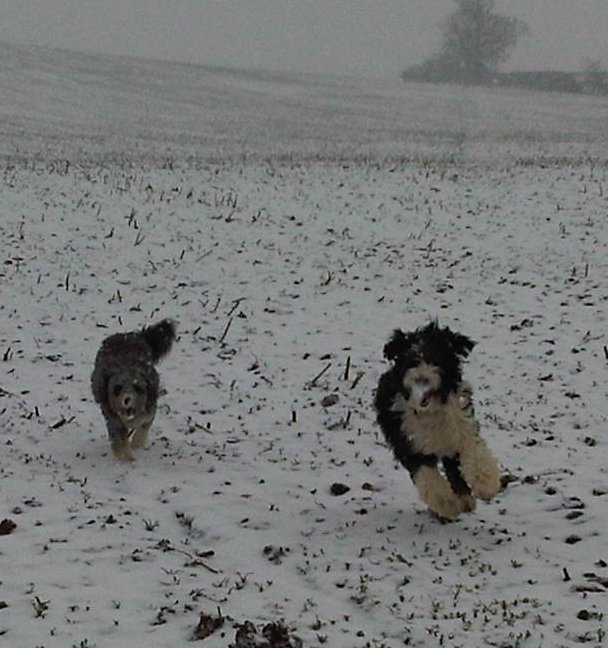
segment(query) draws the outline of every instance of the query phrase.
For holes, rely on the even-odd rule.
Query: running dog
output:
[[[91,385],[94,398],[99,405],[106,422],[113,453],[118,459],[130,461],[135,460],[131,450],[143,447],[147,441],[149,429],[155,416],[159,391],[159,377],[155,364],[171,350],[176,335],[175,324],[172,320],[166,319],[156,324],[133,332],[114,334],[103,341],[97,354],[91,380]]]
[[[408,471],[421,498],[433,514],[444,520],[456,520],[461,513],[474,511],[477,499],[490,500],[497,494],[501,486],[499,465],[479,433],[479,426],[474,415],[471,386],[462,379],[461,364],[476,344],[472,340],[434,322],[411,332],[395,331],[384,348],[384,355],[393,365],[380,378],[374,402],[379,425],[396,458]]]

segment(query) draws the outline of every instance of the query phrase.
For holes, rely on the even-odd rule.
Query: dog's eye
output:
[[[137,394],[141,394],[144,393],[144,387],[138,383],[135,383],[133,386],[134,390]]]
[[[113,394],[114,396],[118,396],[123,389],[123,386],[119,384],[117,385],[115,385],[113,389]]]

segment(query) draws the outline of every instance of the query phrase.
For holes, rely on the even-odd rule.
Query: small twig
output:
[[[345,430],[349,425],[351,417],[351,412],[350,408],[347,412],[346,416],[342,421],[342,426]]]
[[[180,553],[188,557],[191,561],[190,566],[198,566],[203,567],[209,571],[215,574],[221,573],[221,570],[212,567],[196,556],[182,549],[171,547],[175,552]]]
[[[604,345],[603,349],[606,360],[608,360],[608,346]]]
[[[213,307],[210,312],[213,313],[215,313],[218,309],[220,305],[222,298],[222,297],[220,294],[217,299],[216,303]]]
[[[321,372],[314,377],[309,383],[310,386],[315,386],[318,381],[330,368],[332,366],[329,362],[321,371]]]
[[[234,319],[231,317],[228,321],[227,325],[225,327],[222,335],[219,341],[220,344],[223,344]]]
[[[352,357],[348,356],[346,362],[346,364],[344,374],[344,380],[347,381],[349,380],[349,376],[351,363],[351,358]]]
[[[365,372],[361,370],[357,372],[357,374],[350,387],[352,389],[354,389],[358,384],[365,374]]]
[[[328,426],[328,430],[346,429],[349,427],[351,416],[351,410],[349,409],[344,417],[341,418],[337,421]]]
[[[128,217],[126,217],[128,221],[128,225],[129,227],[133,226],[135,228],[133,229],[138,229],[138,225],[137,222],[135,218],[136,211],[133,207]]]
[[[196,260],[197,263],[201,261],[208,256],[213,252],[213,248],[210,249],[202,253]]]
[[[231,317],[236,309],[238,308],[240,304],[240,303],[246,298],[243,297],[236,299],[233,301],[233,305],[228,314],[228,317]]]
[[[63,426],[72,422],[76,417],[74,416],[67,418],[66,418],[62,416],[61,418],[50,426],[50,430],[51,429],[55,430]]]

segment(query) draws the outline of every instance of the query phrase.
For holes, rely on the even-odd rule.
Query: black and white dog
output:
[[[146,444],[149,430],[155,416],[159,390],[159,377],[155,364],[170,351],[176,336],[174,321],[167,319],[156,324],[134,332],[114,334],[103,341],[95,359],[95,364],[91,379],[92,392],[105,418],[113,452],[117,458],[130,461],[134,459],[131,449],[140,448]]]
[[[436,321],[411,332],[396,330],[384,348],[384,356],[393,363],[391,368],[381,376],[375,398],[377,420],[396,457],[409,472],[421,498],[433,513],[443,519],[454,520],[463,512],[474,511],[477,498],[490,501],[500,490],[500,471],[498,463],[479,434],[479,427],[474,416],[471,385],[462,380],[461,363],[476,344],[472,340],[445,327],[441,329]]]

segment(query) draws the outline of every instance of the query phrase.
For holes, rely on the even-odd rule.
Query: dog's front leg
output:
[[[440,473],[436,466],[422,465],[412,472],[412,478],[421,499],[429,508],[434,513],[438,516],[450,520],[456,520],[463,509],[461,505],[460,499],[453,491],[449,483]]]
[[[453,491],[458,496],[462,512],[473,512],[476,507],[476,500],[471,494],[470,488],[462,476],[459,457],[444,457],[442,461],[445,473]]]
[[[148,412],[137,420],[130,438],[130,443],[132,448],[135,449],[143,448],[147,443],[149,430],[154,419],[156,411],[156,407],[154,405]]]
[[[131,447],[135,449],[139,449],[144,447],[147,443],[149,430],[151,425],[151,421],[147,423],[143,424],[136,428],[131,437]]]
[[[123,461],[134,461],[134,457],[130,449],[128,430],[120,422],[113,419],[107,419],[107,426],[113,453],[116,458]]]
[[[463,477],[470,487],[473,496],[486,501],[492,499],[500,491],[500,468],[498,462],[491,452],[482,438],[476,437],[464,446],[460,454],[461,470]]]

